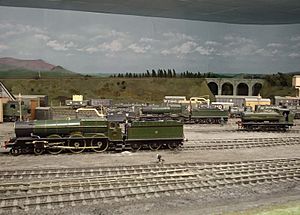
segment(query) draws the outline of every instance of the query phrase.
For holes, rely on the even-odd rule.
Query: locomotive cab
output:
[[[108,136],[110,140],[115,141],[122,141],[123,139],[123,135],[122,130],[118,122],[109,122],[108,125]]]

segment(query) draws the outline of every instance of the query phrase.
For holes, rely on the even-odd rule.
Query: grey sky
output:
[[[59,65],[76,72],[91,73],[145,72],[147,69],[170,68],[180,72],[188,70],[192,72],[243,73],[268,73],[300,71],[300,25],[240,25],[194,21],[120,15],[103,14],[69,11],[0,7],[0,57],[12,57],[24,59],[42,59],[52,64]]]

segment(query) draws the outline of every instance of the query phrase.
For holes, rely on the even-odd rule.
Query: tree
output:
[[[167,78],[165,77],[167,77],[167,73],[166,70],[163,70],[163,77]]]
[[[176,73],[174,68],[173,71],[173,77],[176,77]]]
[[[152,73],[151,76],[153,77],[157,77],[156,73],[154,69],[152,69]]]

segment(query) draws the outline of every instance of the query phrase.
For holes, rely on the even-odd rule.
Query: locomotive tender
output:
[[[15,122],[15,133],[16,137],[11,139],[4,145],[10,149],[11,154],[16,155],[32,152],[38,155],[46,151],[52,154],[58,154],[64,150],[68,150],[74,153],[80,153],[87,149],[97,152],[102,152],[111,149],[122,151],[123,149],[136,151],[144,147],[153,150],[157,150],[162,147],[167,147],[170,149],[174,149],[182,145],[184,139],[183,130],[183,123],[172,121],[155,121],[147,122],[139,121],[121,124],[103,119],[73,119],[69,120],[42,120],[26,122]]]

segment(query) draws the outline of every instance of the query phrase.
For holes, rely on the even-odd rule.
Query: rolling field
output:
[[[154,103],[161,102],[165,95],[184,95],[188,97],[195,96],[209,95],[213,97],[205,81],[202,79],[164,78],[140,78],[136,79],[132,78],[111,78],[75,77],[73,78],[61,78],[37,79],[3,79],[1,80],[10,91],[14,94],[44,94],[49,96],[49,104],[57,105],[66,99],[70,98],[75,94],[80,94],[84,96],[84,99],[99,98],[110,98],[118,102],[145,102]]]

